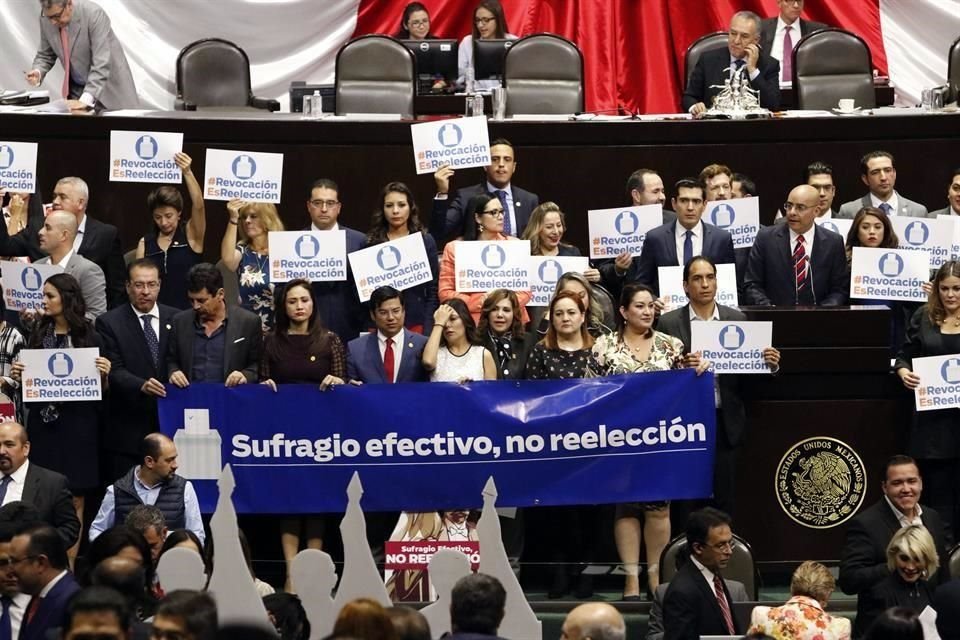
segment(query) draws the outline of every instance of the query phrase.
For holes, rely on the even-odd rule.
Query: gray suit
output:
[[[79,99],[83,93],[89,93],[96,102],[96,108],[112,110],[138,107],[140,102],[129,66],[122,47],[112,30],[109,18],[100,6],[88,0],[73,0],[73,13],[67,27],[71,74],[69,95],[70,99]],[[63,63],[63,48],[61,43],[59,27],[41,15],[40,20],[41,42],[33,63],[33,68],[41,72],[41,80],[58,59]]]
[[[663,640],[664,636],[663,615],[663,598],[670,583],[662,583],[655,589],[653,600],[649,614],[647,630],[645,640]],[[750,599],[742,582],[723,578],[730,595],[733,602],[748,602]]]
[[[79,282],[87,310],[84,316],[92,322],[107,310],[106,297],[106,285],[104,273],[99,266],[74,252],[65,266],[65,272],[73,277]],[[39,264],[52,264],[48,256],[35,262]]]
[[[895,192],[898,198],[899,208],[895,215],[921,218],[928,217],[936,217],[930,214],[925,206],[916,202],[909,200],[897,192]],[[868,194],[859,199],[851,201],[843,204],[835,217],[842,219],[851,219],[855,218],[857,212],[864,207],[873,207],[870,194]]]
[[[945,208],[929,212],[929,217],[934,218],[940,215],[960,215],[960,213],[952,210],[952,207],[948,206]]]

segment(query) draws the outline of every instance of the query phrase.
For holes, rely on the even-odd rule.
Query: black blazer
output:
[[[353,275],[348,263],[348,280],[336,282],[316,281],[311,286],[314,297],[314,303],[319,310],[319,315],[325,327],[339,336],[344,345],[361,333],[369,325],[369,316],[365,314],[364,307],[360,302]],[[346,254],[365,248],[367,244],[366,236],[359,231],[340,225],[340,229],[346,231]],[[276,290],[276,305],[282,305],[281,295],[284,286],[277,285]]]
[[[27,623],[27,618],[25,614],[19,633],[18,640],[45,640],[48,631],[63,626],[68,604],[73,596],[80,588],[73,575],[68,572],[49,592],[41,601],[31,622]]]
[[[262,341],[262,323],[258,315],[239,307],[229,307],[228,311],[225,341],[225,351],[221,383],[233,371],[241,371],[249,383],[257,382]],[[168,338],[167,363],[168,376],[177,371],[182,371],[190,379],[192,368],[196,311],[189,309],[181,311],[174,316],[171,323],[172,329]]]
[[[909,438],[908,451],[909,455],[919,458],[941,459],[957,457],[960,440],[956,432],[957,425],[960,418],[960,409],[953,408],[932,411],[914,412]],[[923,305],[913,313],[906,330],[906,337],[895,361],[895,369],[906,368],[912,371],[912,358],[932,356],[948,355],[953,352],[945,345],[940,329],[929,320],[927,305]]]
[[[747,304],[770,306],[791,306],[797,304],[797,295],[789,225],[781,224],[761,228],[750,251],[745,278]],[[816,305],[827,306],[843,305],[847,302],[849,290],[844,239],[838,234],[823,228],[819,225],[814,225],[815,233],[809,267],[812,275],[812,291]]]
[[[720,91],[715,85],[723,85],[729,74],[723,70],[731,66],[730,53],[727,47],[705,52],[699,59],[691,75],[682,99],[683,110],[687,111],[696,103],[703,102],[709,109],[712,105],[713,100]],[[777,60],[761,52],[757,67],[760,74],[750,82],[751,87],[759,92],[760,106],[773,111],[780,109],[780,92],[779,87],[780,65]]]
[[[73,546],[79,538],[80,530],[80,523],[76,515],[67,478],[63,475],[30,462],[26,475],[22,497],[22,501],[31,505],[38,510],[41,520],[55,528],[67,548]]]
[[[862,511],[850,522],[841,556],[838,584],[844,592],[850,595],[864,593],[885,579],[890,574],[887,566],[886,549],[893,536],[901,526],[884,497],[876,503]],[[929,581],[935,586],[949,579],[949,571],[946,539],[942,522],[938,513],[929,507],[923,505],[921,520],[933,538],[941,564],[938,574]]]
[[[663,266],[682,266],[676,247],[676,225],[678,224],[675,220],[672,224],[665,224],[650,231],[645,237],[640,256],[635,258],[627,275],[627,282],[638,282],[650,285],[659,296],[659,280],[658,267]],[[702,248],[700,254],[709,258],[718,264],[735,263],[735,257],[732,236],[725,230],[705,222],[702,223]]]
[[[136,455],[143,437],[159,429],[156,400],[154,396],[142,393],[141,388],[148,378],[154,378],[165,384],[168,380],[166,356],[173,318],[180,310],[164,305],[159,305],[159,363],[155,367],[145,340],[141,321],[131,305],[125,304],[104,314],[97,319],[96,329],[102,339],[104,355],[111,361],[112,367],[109,376],[110,387],[108,395],[109,419],[105,421],[105,436],[103,440],[106,449]]]
[[[128,302],[125,290],[126,270],[118,232],[115,226],[101,222],[87,215],[84,231],[78,253],[99,266],[103,272],[106,280],[108,309],[112,309]]]
[[[779,17],[775,16],[761,20],[760,43],[761,50],[767,54],[771,54],[771,49],[776,33],[778,18]],[[829,28],[827,24],[804,20],[805,19],[798,19],[801,34],[797,35],[794,30],[791,30],[791,36],[794,47],[801,38],[815,31]]]
[[[462,235],[464,224],[464,208],[472,197],[487,193],[486,182],[479,184],[459,189],[451,200],[435,199],[428,230],[436,241],[438,250],[441,253],[446,243],[451,240]],[[511,184],[510,189],[513,199],[516,228],[512,230],[512,236],[521,237],[527,225],[531,213],[540,203],[539,196]]]
[[[663,606],[664,640],[699,640],[700,636],[709,635],[729,635],[720,607],[713,589],[709,587],[703,576],[692,560],[687,560],[670,582],[664,597]],[[731,608],[731,615],[735,630],[739,634],[743,632],[732,611],[733,600],[724,581],[724,591]]]
[[[746,424],[745,407],[741,394],[741,376],[733,374],[723,374],[718,376],[718,384],[721,401],[720,411],[723,418],[724,434],[718,433],[718,438],[723,435],[731,447],[735,447],[742,441]],[[688,304],[665,314],[661,317],[656,329],[683,341],[685,355],[691,351],[690,305]],[[717,304],[719,318],[723,321],[747,321],[746,315],[737,309]]]

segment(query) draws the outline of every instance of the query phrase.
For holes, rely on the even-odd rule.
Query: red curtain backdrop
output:
[[[701,35],[727,28],[730,16],[738,10],[753,10],[763,18],[777,14],[776,0],[600,0],[502,0],[510,32],[520,36],[543,32],[557,33],[575,42],[583,52],[585,64],[587,110],[615,110],[618,106],[643,113],[677,112],[683,87],[683,57],[688,46]],[[803,17],[849,30],[863,37],[872,51],[874,67],[886,75],[887,65],[880,28],[879,0],[806,0]],[[432,32],[439,37],[461,38],[470,32],[474,0],[422,0],[430,12]],[[407,0],[361,0],[355,36],[373,33],[396,33]]]

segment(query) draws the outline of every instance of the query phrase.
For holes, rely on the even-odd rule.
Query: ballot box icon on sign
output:
[[[67,377],[73,372],[73,361],[68,355],[62,352],[57,352],[52,355],[48,361],[48,368],[51,374],[56,377]]]
[[[927,226],[920,222],[916,221],[908,225],[906,229],[906,238],[908,243],[912,245],[921,245],[925,243],[929,235],[929,232]]]
[[[174,440],[178,453],[178,474],[187,479],[212,480],[219,478],[222,469],[221,456],[221,435],[215,430],[209,428],[209,411],[205,409],[184,409],[184,428],[176,430]]]
[[[943,378],[947,383],[954,384],[960,383],[960,359],[956,358],[951,358],[942,365],[941,373]]]
[[[0,145],[0,169],[6,169],[12,166],[14,159],[14,154],[12,148],[8,145]]]
[[[725,228],[732,225],[735,217],[733,209],[729,205],[721,204],[712,211],[711,217],[714,225],[721,228]]]
[[[724,349],[733,350],[739,349],[742,345],[744,343],[745,337],[743,330],[735,325],[728,325],[721,331],[720,340],[721,345]]]
[[[445,123],[440,129],[438,133],[438,138],[441,145],[445,147],[452,147],[460,144],[462,137],[462,132],[459,126],[452,123]]]
[[[138,139],[135,150],[138,157],[145,160],[153,159],[157,155],[158,147],[156,140],[150,136],[144,135]]]
[[[400,251],[394,247],[384,247],[377,253],[377,262],[381,269],[388,271],[397,268],[400,264]]]
[[[481,252],[481,259],[484,265],[490,269],[499,269],[505,262],[506,258],[505,251],[500,247],[489,245]]]
[[[615,220],[615,229],[622,235],[631,235],[635,233],[639,225],[638,217],[631,211],[625,211],[618,214]]]
[[[880,265],[880,270],[883,275],[889,277],[898,277],[903,270],[903,260],[898,255],[891,253],[887,253],[881,258]]]
[[[31,267],[27,267],[22,271],[21,280],[24,288],[30,291],[36,291],[40,289],[42,283],[39,271],[35,268]]]
[[[232,162],[232,170],[235,176],[239,179],[249,179],[256,173],[256,164],[250,156],[246,155],[240,155]]]
[[[561,265],[555,260],[548,260],[541,264],[539,271],[540,280],[545,284],[555,284],[559,279],[561,275]]]

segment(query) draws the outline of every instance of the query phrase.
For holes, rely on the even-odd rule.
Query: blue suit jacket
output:
[[[27,624],[25,616],[19,632],[18,640],[44,640],[49,629],[62,627],[68,603],[72,597],[80,588],[72,574],[68,572],[50,591],[41,601],[31,622]]]
[[[643,245],[641,255],[634,259],[627,277],[627,282],[638,282],[650,285],[659,296],[659,281],[658,266],[683,266],[677,252],[675,236],[677,221],[656,228],[647,233]],[[703,221],[703,240],[700,254],[709,258],[718,264],[736,263],[731,233]]]
[[[349,380],[357,380],[366,383],[387,383],[381,356],[379,350],[377,333],[370,333],[351,340],[347,347],[347,375]],[[424,336],[404,329],[402,335],[403,352],[397,377],[397,382],[420,382],[427,381],[428,377],[422,365],[422,354],[428,339]]]
[[[789,227],[785,223],[761,228],[750,251],[745,279],[746,296],[748,304],[759,305],[791,306],[797,304],[797,295]],[[814,225],[815,231],[813,250],[810,256],[810,269],[812,277],[812,292],[815,304],[823,306],[844,305],[849,297],[849,284],[844,241],[841,236],[818,225]]]
[[[449,241],[463,234],[464,221],[464,209],[471,198],[487,192],[485,180],[484,183],[459,189],[451,200],[434,200],[434,206],[429,226],[429,231],[437,243],[438,251],[442,252],[445,244]],[[517,237],[521,236],[529,220],[530,214],[540,203],[538,195],[519,188],[511,184],[510,189],[513,200],[516,225],[511,234]]]
[[[318,310],[325,327],[338,335],[343,343],[347,343],[361,333],[367,322],[356,288],[352,271],[348,268],[348,276],[346,281],[334,282],[315,282],[311,285]],[[366,236],[361,232],[342,226],[339,227],[346,232],[346,250],[348,254],[366,247]],[[278,297],[283,288],[278,286],[277,291]],[[283,304],[278,299],[277,304]]]

